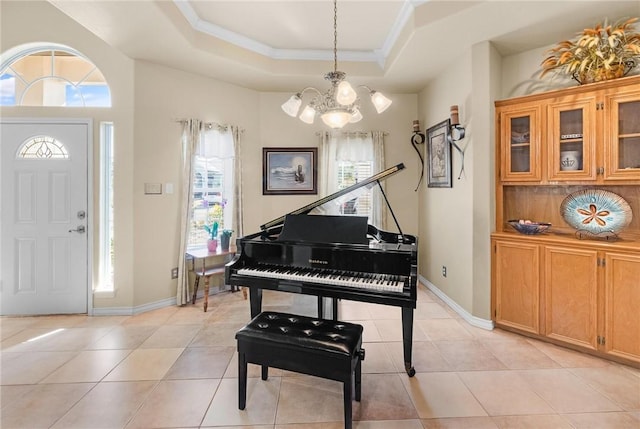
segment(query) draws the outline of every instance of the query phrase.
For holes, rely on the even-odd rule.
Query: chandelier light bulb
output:
[[[295,94],[290,97],[286,102],[282,104],[281,109],[287,114],[292,117],[296,117],[302,103],[300,94]]]
[[[336,101],[340,104],[345,105],[349,105],[355,102],[357,97],[357,93],[353,88],[347,81],[343,80],[338,86],[336,96]]]
[[[315,117],[316,110],[311,107],[312,106],[307,105],[302,112],[299,117],[300,120],[308,124],[313,124]]]
[[[338,108],[336,108],[328,111],[321,115],[322,121],[328,126],[334,129],[339,129],[343,127],[348,123],[349,123],[353,115],[347,110]]]
[[[379,114],[385,111],[392,103],[392,101],[379,92],[372,90],[371,93],[371,100],[376,110]]]

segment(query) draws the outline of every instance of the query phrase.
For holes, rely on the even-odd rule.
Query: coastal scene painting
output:
[[[272,194],[276,195],[297,194],[317,194],[317,148],[263,148],[263,194],[266,195]]]

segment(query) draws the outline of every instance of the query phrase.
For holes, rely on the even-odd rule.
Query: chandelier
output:
[[[355,123],[363,119],[359,109],[359,98],[354,88],[345,80],[346,74],[337,70],[337,0],[334,0],[334,70],[325,74],[324,78],[331,82],[331,86],[327,91],[323,92],[313,87],[306,87],[300,92],[292,96],[281,106],[284,112],[293,117],[298,116],[302,102],[302,97],[305,92],[310,91],[315,93],[314,98],[304,108],[298,118],[308,124],[312,124],[317,113],[327,126],[336,129],[342,128],[348,123]],[[368,91],[372,102],[377,112],[382,114],[393,102],[379,92],[375,91],[364,85],[360,85],[356,88],[364,88]]]

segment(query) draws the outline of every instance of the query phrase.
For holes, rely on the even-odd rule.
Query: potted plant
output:
[[[210,252],[214,252],[217,250],[218,240],[217,240],[219,224],[218,221],[213,221],[210,225],[204,224],[204,228],[210,236],[207,242],[207,247]]]
[[[228,251],[230,246],[230,239],[233,233],[233,230],[227,229],[223,229],[221,233],[221,249],[224,251]]]
[[[542,68],[541,77],[552,71],[567,75],[576,80],[579,84],[583,84],[622,77],[628,73],[640,63],[640,33],[634,30],[634,24],[639,18],[631,18],[623,21],[619,21],[612,25],[599,24],[592,28],[587,28],[573,40],[566,40],[559,43],[547,52],[548,56],[541,64]]]

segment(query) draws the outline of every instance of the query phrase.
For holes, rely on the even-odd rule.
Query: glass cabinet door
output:
[[[605,165],[604,174],[606,180],[640,180],[640,97],[637,93],[633,95],[620,95],[607,98],[605,105]]]
[[[595,150],[596,122],[595,112],[596,106],[595,98],[590,98],[577,101],[567,101],[561,100],[550,104],[548,112],[548,133],[547,137],[549,148],[548,167],[548,180],[591,180],[596,178],[595,160],[596,156]]]
[[[500,171],[501,181],[541,181],[540,124],[540,106],[533,106],[529,108],[522,108],[515,110],[506,110],[500,113],[501,137]]]

